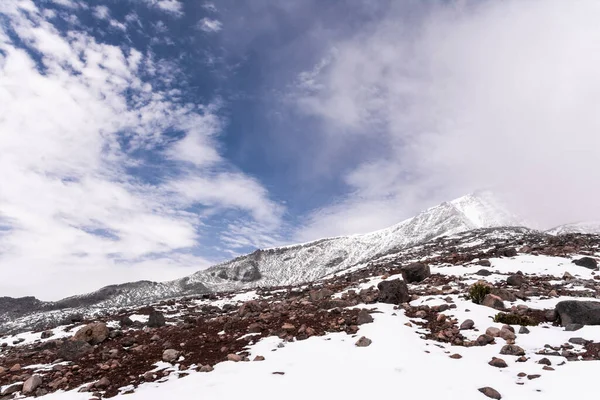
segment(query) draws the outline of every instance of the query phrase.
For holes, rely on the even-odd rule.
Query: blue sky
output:
[[[596,73],[600,60],[592,50],[600,37],[598,4],[590,0],[572,8],[559,1],[328,1],[306,0],[272,1],[96,0],[10,0],[0,2],[0,184],[0,269],[8,275],[0,285],[1,293],[55,298],[90,290],[106,284],[141,279],[163,280],[176,278],[254,249],[337,235],[365,232],[389,226],[425,208],[481,188],[493,188],[522,213],[544,226],[590,218],[598,211],[592,196],[579,196],[575,207],[563,207],[599,178],[591,150],[598,147],[598,120],[591,108],[600,85]],[[540,192],[555,200],[539,203]]]

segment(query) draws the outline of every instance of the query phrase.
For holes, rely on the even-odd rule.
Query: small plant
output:
[[[468,299],[473,300],[471,301],[476,304],[480,304],[484,301],[485,296],[491,292],[491,288],[484,284],[476,283],[470,287],[467,297]]]
[[[504,313],[500,312],[494,316],[494,322],[508,325],[533,326],[538,324],[534,320],[526,316],[521,316],[516,314],[508,313]]]

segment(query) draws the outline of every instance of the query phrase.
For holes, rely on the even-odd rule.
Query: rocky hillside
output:
[[[398,250],[308,284],[213,293],[118,310],[105,315],[0,338],[0,394],[5,398],[47,395],[50,400],[84,400],[124,396],[128,399],[196,398],[198,394],[211,399],[251,398],[272,399],[338,398],[357,399],[385,396],[400,391],[409,398],[514,399],[542,399],[585,398],[596,389],[594,378],[600,371],[600,276],[597,264],[600,254],[600,236],[575,234],[555,236],[519,228],[494,228],[457,233]]]
[[[490,193],[481,192],[438,205],[396,225],[382,230],[366,234],[329,238],[307,243],[279,248],[260,250],[174,281],[160,283],[145,281],[109,286],[92,293],[68,298],[55,302],[42,302],[32,298],[17,299],[0,298],[0,332],[14,331],[79,319],[84,315],[96,315],[119,308],[150,303],[170,298],[250,288],[291,285],[314,281],[351,267],[359,266],[379,256],[413,246],[440,237],[479,228],[520,225],[520,221],[502,208]]]

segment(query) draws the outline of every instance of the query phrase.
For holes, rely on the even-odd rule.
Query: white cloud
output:
[[[217,32],[221,30],[222,28],[222,24],[219,20],[207,18],[204,18],[198,22],[198,29],[199,29],[205,32]]]
[[[108,7],[106,6],[98,6],[94,7],[93,12],[94,16],[99,19],[109,19],[110,17],[110,11]]]
[[[184,13],[182,11],[183,7],[182,3],[178,0],[137,0],[143,2],[147,4],[148,6],[155,7],[176,16],[180,16]]]
[[[165,84],[172,82],[177,71],[176,65],[165,66],[152,55],[101,43],[83,32],[71,31],[63,36],[30,0],[0,7],[15,35],[42,57],[38,66],[28,53],[14,43],[0,25],[0,131],[0,169],[3,175],[0,190],[0,268],[3,272],[3,284],[0,289],[4,295],[37,295],[43,298],[55,298],[96,289],[102,285],[130,280],[174,278],[209,265],[205,257],[188,255],[198,245],[200,236],[205,235],[203,217],[229,210],[237,212],[245,223],[268,224],[272,232],[280,224],[282,208],[271,200],[265,188],[252,178],[234,170],[220,154],[215,140],[222,126],[215,107],[176,103],[177,91],[159,92],[138,77],[142,70],[160,77]],[[158,157],[176,165],[183,175],[168,172],[164,178],[148,183],[129,173],[130,168],[142,168],[152,174],[152,166],[130,155],[140,151],[150,151]],[[186,135],[179,143],[164,135],[170,129]],[[202,214],[191,212],[189,207],[201,207]]]
[[[327,133],[340,141],[351,135],[367,144],[376,142],[382,150],[377,157],[354,165],[352,172],[343,176],[351,194],[334,205],[317,211],[298,235],[303,238],[346,232],[350,230],[371,230],[395,223],[420,209],[482,187],[490,187],[506,196],[517,209],[543,226],[600,217],[597,201],[600,175],[595,152],[600,146],[600,115],[595,108],[600,96],[600,53],[595,50],[600,39],[600,3],[589,0],[571,3],[558,0],[465,2],[449,5],[425,6],[423,12],[406,13],[399,3],[373,29],[337,43],[331,61],[302,76],[301,95],[297,103],[305,111],[327,122]]]

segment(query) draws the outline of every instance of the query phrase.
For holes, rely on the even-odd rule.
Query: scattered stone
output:
[[[229,361],[238,362],[242,361],[242,357],[241,356],[237,354],[232,353],[227,355],[227,360]]]
[[[489,267],[491,266],[491,262],[487,259],[482,259],[478,261],[477,260],[477,264],[485,267]]]
[[[499,337],[500,333],[500,329],[496,327],[490,327],[488,328],[487,328],[485,333],[490,336],[495,337]]]
[[[508,285],[512,286],[519,287],[523,285],[527,282],[527,279],[521,274],[516,274],[508,277],[506,281]]]
[[[541,369],[548,371],[554,371],[555,369],[549,366],[545,366]]]
[[[356,324],[360,325],[373,322],[373,318],[366,309],[363,309],[359,311]]]
[[[474,325],[474,321],[470,319],[466,319],[468,320],[463,321],[463,323],[461,324],[459,329],[462,330],[468,330],[473,329]]]
[[[0,392],[0,396],[8,396],[17,392],[21,391],[23,387],[23,383],[16,383],[6,387]]]
[[[102,389],[108,388],[110,386],[110,382],[107,377],[102,377],[101,379],[97,381],[94,385],[95,388]]]
[[[482,276],[489,276],[493,274],[492,272],[486,269],[481,269],[474,273],[477,275]]]
[[[573,260],[572,262],[576,265],[591,269],[594,269],[598,267],[598,263],[597,262],[594,258],[588,257],[583,257],[577,260]]]
[[[310,292],[309,294],[311,301],[316,302],[331,297],[334,293],[333,291],[327,288],[322,288],[324,289],[315,290]]]
[[[587,340],[579,337],[574,337],[576,338],[571,338],[568,340],[569,342],[570,343],[578,345],[587,345],[590,341]]]
[[[503,346],[501,350],[500,349],[500,354],[507,355],[519,356],[523,356],[525,355],[525,351],[520,347],[516,345],[512,344],[508,344],[504,346]]]
[[[74,361],[92,352],[93,348],[90,344],[84,341],[78,341],[68,340],[63,342],[59,349],[58,353],[58,357],[65,360],[70,361]]]
[[[450,355],[449,357],[453,359],[461,359],[462,357],[463,356],[457,353],[454,354]]]
[[[519,377],[525,377],[527,374],[523,372],[521,372],[516,375]]]
[[[210,372],[214,370],[215,369],[211,366],[209,365],[204,365],[200,368],[200,372]]]
[[[565,272],[563,275],[562,279],[566,281],[570,281],[576,278],[571,274],[569,272]]]
[[[42,338],[40,339],[47,339],[53,336],[54,336],[54,332],[50,330],[49,330],[42,332],[40,337]]]
[[[479,391],[489,398],[495,399],[496,400],[500,400],[502,397],[499,392],[494,389],[490,387],[485,387],[477,389],[479,390]]]
[[[592,325],[600,325],[600,302],[592,301],[584,301],[568,300],[566,301],[562,301],[557,304],[555,310],[559,317],[562,326],[566,326],[571,324]]]
[[[583,328],[583,325],[581,324],[572,323],[565,326],[565,331],[576,331]]]
[[[546,311],[544,316],[547,321],[553,322],[557,320],[558,319],[558,315],[556,311],[554,310],[550,310]]]
[[[292,331],[296,329],[296,328],[293,324],[289,323],[285,323],[282,325],[282,329],[288,331]]]
[[[548,366],[552,365],[551,361],[547,358],[543,358],[538,361],[538,364],[546,365]]]
[[[17,372],[21,370],[21,365],[17,363],[18,364],[14,364],[9,370],[11,372]]]
[[[265,357],[258,355],[252,360],[255,361],[264,361],[265,359]]]
[[[165,362],[172,363],[178,360],[180,356],[180,352],[174,349],[166,349],[165,351],[164,349],[162,356],[162,360]]]
[[[120,319],[120,326],[124,328],[125,327],[129,327],[134,325],[134,321],[128,316],[124,316],[124,317]]]
[[[109,334],[108,328],[106,324],[102,322],[95,322],[87,325],[79,329],[72,338],[73,341],[82,341],[94,345],[101,343],[108,338]]]
[[[502,299],[498,296],[490,293],[485,296],[482,305],[496,309],[501,310],[505,309],[504,303],[503,303]]]
[[[508,329],[504,329],[506,328],[504,326],[500,331],[498,336],[507,341],[515,340],[516,339],[516,335],[515,334],[512,330]]]
[[[521,334],[529,334],[530,332],[528,328],[524,326],[521,326],[518,333]]]
[[[541,377],[541,375],[537,374],[530,374],[532,375],[527,375],[527,377],[529,380],[533,380]]]
[[[555,290],[551,290],[548,294],[549,297],[557,297],[558,295],[557,291]]]
[[[421,263],[413,263],[409,265],[401,268],[402,276],[405,282],[410,283],[414,283],[422,281],[431,275],[430,268],[427,264]]]
[[[154,310],[150,312],[148,321],[147,326],[151,328],[159,328],[166,325],[165,317],[164,316],[161,312]]]
[[[285,373],[286,372],[277,371],[275,372],[274,372],[271,374],[278,375],[284,375]]]
[[[405,282],[399,279],[388,281],[383,281],[378,284],[379,294],[379,301],[383,303],[393,304],[397,304],[406,303],[411,301],[411,297],[408,292],[408,288]]]
[[[363,336],[354,344],[358,347],[367,347],[371,345],[372,344],[372,340]]]
[[[518,358],[517,357],[516,362],[527,362],[528,360],[528,358],[524,356],[522,356]]]
[[[42,379],[40,375],[36,374],[34,374],[28,379],[27,379],[23,385],[22,393],[26,395],[29,394],[34,393],[34,392],[42,383]]]
[[[478,337],[476,341],[479,346],[484,346],[486,345],[494,342],[494,337],[487,334],[483,334]]]
[[[491,361],[488,364],[494,367],[501,368],[505,368],[509,366],[507,364],[503,359],[499,358],[493,357]]]

